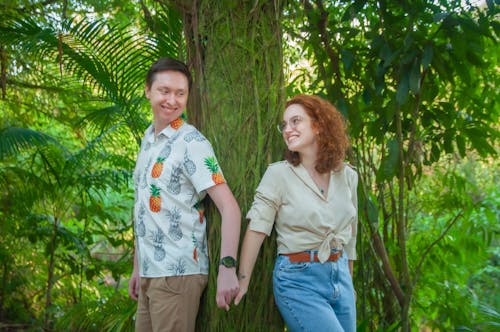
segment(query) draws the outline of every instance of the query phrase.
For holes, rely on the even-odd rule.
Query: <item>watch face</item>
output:
[[[227,257],[223,257],[220,261],[220,264],[225,266],[226,267],[231,268],[236,266],[236,261],[233,257],[229,256],[225,256]]]

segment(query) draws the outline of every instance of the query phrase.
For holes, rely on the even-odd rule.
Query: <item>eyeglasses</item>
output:
[[[282,133],[286,130],[287,124],[291,129],[295,129],[303,120],[304,119],[300,116],[298,115],[293,117],[287,122],[283,121],[282,123],[277,125],[277,128],[280,133]]]

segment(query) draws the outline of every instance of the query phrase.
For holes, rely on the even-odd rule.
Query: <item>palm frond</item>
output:
[[[50,142],[57,143],[55,139],[44,133],[26,128],[7,126],[0,129],[0,160],[3,160],[4,158],[18,154],[25,150],[32,148],[43,146]]]
[[[123,295],[116,293],[109,298],[96,301],[81,302],[72,306],[66,310],[65,314],[57,321],[57,327],[62,330],[81,331],[113,331],[122,332],[134,330],[134,323],[133,319],[136,309],[136,303],[124,297]]]
[[[156,10],[156,15],[151,15],[149,12],[145,14],[146,22],[149,28],[154,34],[154,38],[151,39],[161,56],[170,56],[175,58],[179,58],[181,54],[179,54],[183,44],[183,26],[182,19],[180,12],[163,2],[161,2]]]
[[[86,127],[99,135],[103,134],[113,126],[126,126],[128,132],[132,131],[132,135],[136,140],[141,138],[145,129],[148,124],[146,120],[146,114],[144,106],[144,98],[140,97],[129,99],[126,104],[116,103],[106,105],[102,107],[92,108],[85,110],[86,114],[81,120],[78,126],[80,128]]]
[[[119,123],[107,129],[91,141],[87,143],[84,147],[72,155],[67,159],[65,167],[68,171],[73,173],[76,169],[80,169],[80,174],[85,173],[85,170],[97,168],[99,164],[106,160],[108,154],[105,151],[105,147],[104,145],[107,138],[113,139],[120,125]]]
[[[55,59],[62,63],[63,72],[75,77],[97,94],[117,105],[129,105],[130,101],[142,95],[146,72],[152,62],[156,60],[159,54],[155,43],[150,41],[146,36],[133,32],[128,26],[108,26],[106,22],[81,20],[67,20],[60,26],[43,26],[30,18],[15,18],[0,26],[0,42],[6,45],[15,45],[19,49],[34,54],[42,59]]]
[[[167,5],[160,4],[148,22],[148,26],[155,33],[152,37],[137,31],[135,27],[124,25],[109,26],[105,21],[94,21],[87,19],[69,19],[60,23],[40,22],[30,17],[17,17],[6,19],[0,26],[0,43],[34,55],[41,59],[47,59],[61,65],[62,75],[74,77],[105,101],[113,105],[101,108],[101,112],[111,112],[111,116],[91,117],[87,119],[103,120],[101,129],[108,128],[112,121],[119,122],[124,119],[126,124],[131,129],[136,140],[143,136],[144,114],[138,111],[143,103],[143,90],[146,73],[151,63],[161,56],[178,57],[183,40],[182,29],[182,21],[179,13]]]
[[[484,331],[497,331],[500,326],[500,314],[494,306],[491,306],[485,303],[481,303],[479,306],[479,311],[484,318],[484,320],[478,325],[482,326]]]

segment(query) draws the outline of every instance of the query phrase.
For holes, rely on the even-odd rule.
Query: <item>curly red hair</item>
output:
[[[317,143],[318,141],[318,154],[315,168],[318,173],[324,173],[332,171],[337,171],[341,169],[348,149],[350,144],[347,132],[345,120],[341,113],[329,102],[317,96],[300,94],[293,97],[286,102],[286,108],[293,104],[298,104],[302,106],[312,121],[312,125],[314,129],[318,130]],[[301,161],[299,153],[291,151],[287,149],[285,156],[286,160],[295,166],[299,165]]]

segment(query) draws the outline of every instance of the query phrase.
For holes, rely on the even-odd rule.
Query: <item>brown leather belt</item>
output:
[[[310,254],[312,253],[310,252],[305,251],[303,252],[293,253],[281,254],[283,255],[289,257],[290,262],[295,262],[293,263],[302,262],[319,262],[319,259],[317,253]],[[333,253],[328,257],[327,261],[337,261],[342,255],[342,251],[337,251]]]

